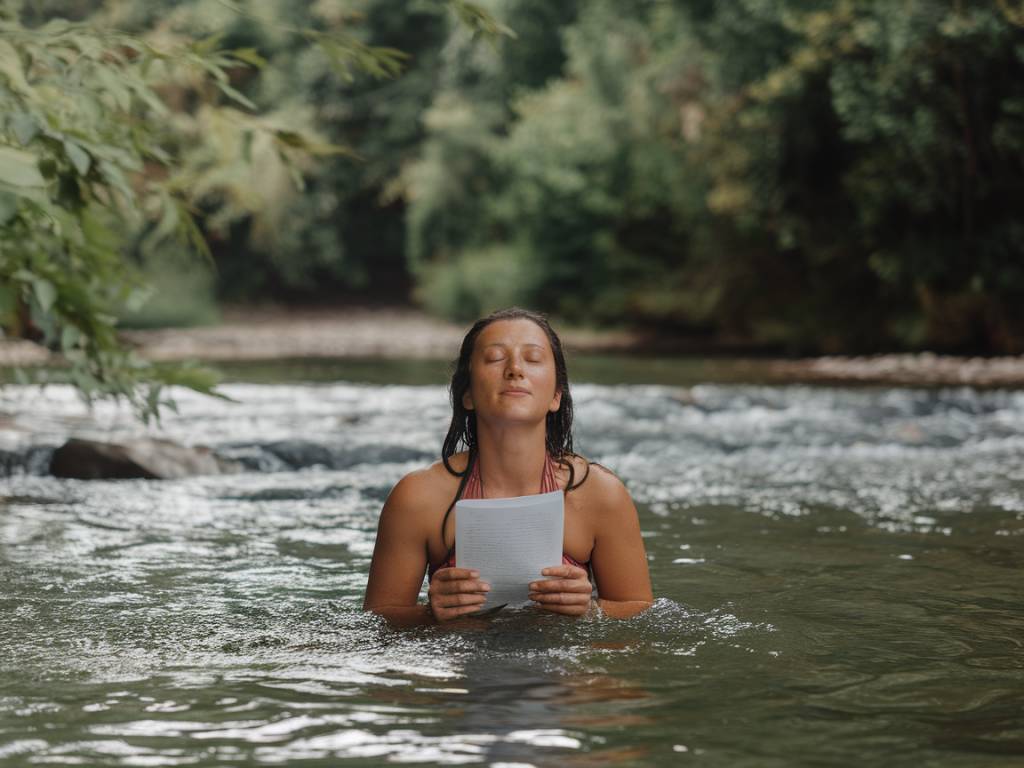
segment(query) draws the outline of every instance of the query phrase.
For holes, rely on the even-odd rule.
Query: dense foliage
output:
[[[366,44],[343,28],[264,21],[230,2],[217,3],[219,18],[206,35],[190,34],[150,5],[78,3],[72,10],[87,21],[50,18],[54,9],[5,0],[0,6],[0,326],[6,336],[31,338],[61,353],[69,365],[68,375],[86,399],[99,396],[126,397],[144,419],[159,414],[167,384],[178,384],[212,394],[214,372],[192,365],[157,365],[138,358],[116,333],[117,315],[141,304],[154,289],[140,278],[139,264],[197,254],[213,257],[206,243],[243,224],[259,241],[274,243],[287,207],[323,161],[353,152],[321,138],[308,112],[280,98],[277,110],[261,110],[243,91],[247,79],[267,62],[257,49],[229,39],[234,25],[252,23],[288,39],[300,39],[336,76],[352,79],[357,72],[382,77],[398,74],[404,52]],[[490,17],[468,2],[450,1],[468,27],[488,35],[501,32]],[[215,10],[211,3],[173,9],[186,15]],[[135,33],[113,31],[137,26]]]
[[[170,113],[157,93],[154,77],[210,79],[227,95],[242,99],[230,86],[225,69],[243,61],[245,53],[221,53],[208,43],[187,44],[174,51],[128,36],[56,19],[39,28],[25,28],[12,15],[0,21],[0,323],[8,334],[33,338],[64,353],[72,379],[84,396],[126,396],[144,415],[157,412],[163,386],[176,382],[207,392],[213,383],[210,372],[198,368],[156,366],[140,359],[116,337],[114,310],[144,300],[146,290],[124,255],[132,237],[157,243],[175,233],[198,250],[206,247],[190,212],[193,184],[203,176],[177,157],[164,127]]]
[[[437,313],[463,320],[500,305],[523,303],[575,321],[649,326],[664,337],[808,352],[925,348],[979,352],[1018,352],[1024,347],[1024,221],[1017,212],[1024,187],[1024,8],[1010,0],[981,3],[928,0],[736,0],[487,0],[481,1],[323,0],[307,3],[212,0],[51,0],[21,5],[5,0],[0,53],[0,320],[10,334],[37,332],[70,355],[85,390],[131,393],[141,365],[115,342],[113,316],[144,297],[132,265],[157,276],[183,273],[175,265],[208,242],[218,299],[317,301],[413,298]],[[158,400],[161,373],[145,369],[157,387],[138,402]],[[46,22],[59,15],[88,23]]]
[[[565,66],[517,91],[473,84],[515,67],[505,59],[516,40],[486,58],[456,59],[424,120],[429,134],[419,159],[407,172],[409,257],[424,301],[439,311],[464,318],[512,301],[536,304],[582,321],[625,321],[802,351],[849,351],[922,346],[990,352],[1021,350],[1024,339],[1024,223],[1017,210],[1024,181],[1024,33],[1021,16],[1005,3],[979,4],[900,0],[703,3],[591,0],[561,29]],[[546,4],[522,1],[507,3],[509,15]]]

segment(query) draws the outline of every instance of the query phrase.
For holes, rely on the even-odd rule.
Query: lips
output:
[[[528,390],[517,388],[507,388],[509,389],[502,390],[500,394],[507,395],[527,395],[531,394]]]

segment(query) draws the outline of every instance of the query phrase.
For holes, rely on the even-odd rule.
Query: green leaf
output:
[[[255,48],[247,48],[235,49],[228,52],[232,56],[257,68],[262,68],[267,65],[267,60],[261,56]]]
[[[258,110],[257,109],[256,105],[243,94],[232,87],[225,82],[220,82],[218,85],[219,89],[226,95],[233,100],[254,111]]]
[[[301,169],[294,164],[284,151],[278,151],[278,155],[292,179],[294,185],[297,190],[301,191],[305,190],[305,180]]]
[[[284,144],[291,147],[300,148],[305,148],[305,139],[299,132],[288,130],[281,130],[275,130],[274,134],[279,141]]]
[[[57,18],[51,20],[41,27],[41,31],[47,34],[56,36],[70,30],[71,24],[67,19],[61,18]]]
[[[150,286],[144,286],[130,291],[124,302],[125,308],[130,312],[138,312],[155,292],[154,288]]]
[[[107,181],[111,189],[119,192],[123,199],[123,202],[130,206],[134,206],[136,196],[134,191],[119,167],[114,163],[106,161],[101,161],[100,166],[104,177]]]
[[[235,402],[232,398],[215,390],[223,378],[219,372],[214,369],[196,364],[193,360],[178,364],[165,364],[154,367],[154,377],[165,385],[186,387],[194,391],[216,397],[231,402]]]
[[[28,144],[40,133],[39,124],[33,116],[23,112],[19,112],[12,116],[10,120],[10,125],[15,137],[23,147]]]
[[[121,237],[119,232],[110,226],[101,214],[93,205],[82,210],[79,217],[81,230],[87,245],[92,249],[103,252],[116,252],[121,243]]]
[[[208,244],[202,232],[187,207],[182,203],[178,201],[178,216],[181,230],[184,235],[186,240],[209,264],[213,264],[213,257]]]
[[[201,56],[206,56],[214,52],[218,47],[224,36],[222,32],[211,36],[193,43],[190,47],[193,51]]]
[[[43,312],[49,313],[57,298],[57,291],[54,285],[50,281],[40,277],[35,277],[32,281],[32,283],[36,298]]]
[[[150,414],[159,422],[160,395],[162,387],[160,384],[151,384],[148,389],[145,399],[145,413]]]
[[[78,328],[72,324],[64,325],[61,336],[61,349],[66,352],[76,347],[82,335]]]
[[[39,170],[37,157],[33,154],[10,147],[0,146],[0,181],[14,187],[38,187],[45,186],[45,181]]]
[[[451,6],[459,18],[460,22],[474,32],[480,34],[493,41],[501,36],[507,36],[514,39],[518,37],[512,29],[501,23],[487,11],[478,4],[467,0],[448,0]]]
[[[11,192],[0,190],[0,227],[4,226],[10,222],[17,214],[18,208],[18,198]]]
[[[6,40],[0,38],[0,75],[6,76],[9,85],[13,90],[28,94],[33,92],[25,78],[19,54],[12,44]]]
[[[69,140],[63,142],[65,153],[80,176],[86,176],[91,166],[92,161],[89,153],[77,144]]]
[[[242,139],[241,156],[244,162],[248,163],[252,163],[252,147],[254,138],[254,134],[252,130],[245,130],[242,134]]]
[[[104,90],[114,101],[119,109],[125,112],[129,111],[131,107],[131,93],[123,75],[120,76],[111,70],[101,68],[96,71],[97,80],[102,84]]]
[[[12,284],[6,281],[0,284],[0,327],[14,314],[18,306],[19,290]]]
[[[361,156],[349,147],[325,142],[310,138],[296,131],[282,130],[274,130],[274,137],[282,144],[290,148],[294,148],[313,156],[332,156],[343,155],[361,159]]]

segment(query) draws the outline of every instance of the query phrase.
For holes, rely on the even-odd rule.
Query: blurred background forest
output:
[[[271,302],[290,306],[413,305],[461,322],[510,303],[542,309],[571,324],[641,328],[669,341],[800,354],[928,349],[976,354],[1020,353],[1024,342],[1024,5],[1014,0],[969,3],[958,0],[736,0],[486,0],[477,4],[512,32],[483,39],[444,4],[422,0],[106,0],[36,0],[18,5],[15,16],[29,30],[61,17],[150,39],[214,40],[257,66],[224,66],[237,112],[275,126],[277,140],[330,148],[293,161],[253,139],[253,131],[200,109],[226,93],[165,86],[160,92],[173,121],[190,115],[195,141],[186,148],[204,167],[190,194],[211,259],[194,259],[195,241],[128,237],[122,248],[155,292],[119,312],[122,324],[141,326],[216,322],[220,306]],[[351,51],[311,45],[311,35],[339,30],[378,54],[350,67]]]

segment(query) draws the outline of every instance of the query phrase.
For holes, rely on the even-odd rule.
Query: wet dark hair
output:
[[[476,321],[464,337],[457,360],[452,365],[453,371],[449,390],[452,407],[452,419],[442,446],[442,463],[449,473],[461,478],[457,492],[442,521],[441,529],[443,538],[446,522],[455,503],[461,497],[477,456],[477,434],[476,413],[463,405],[463,397],[469,389],[471,381],[470,362],[477,338],[486,327],[497,321],[525,319],[535,323],[547,336],[553,355],[556,374],[556,389],[562,393],[558,411],[547,413],[545,442],[547,451],[556,462],[568,469],[569,477],[566,492],[579,488],[589,475],[589,464],[586,475],[574,485],[575,471],[572,460],[574,456],[572,431],[573,407],[564,352],[560,339],[543,314],[516,307],[510,307],[493,313]],[[463,448],[469,452],[465,469],[460,473],[452,467],[449,459]]]

